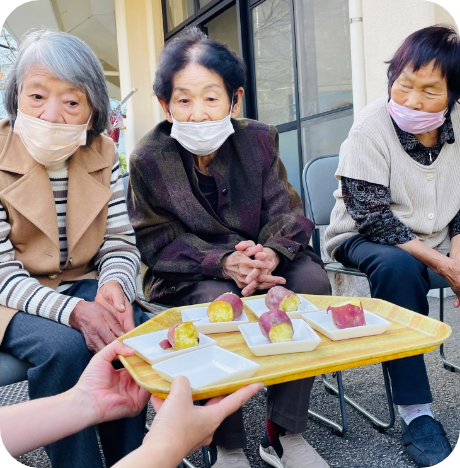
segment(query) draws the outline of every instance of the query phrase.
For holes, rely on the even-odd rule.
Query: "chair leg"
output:
[[[456,370],[460,371],[460,367],[457,366],[449,362],[446,358],[444,352],[444,344],[441,344],[440,349],[440,354],[442,362],[445,369],[451,372],[456,372]],[[441,287],[441,289],[439,289],[440,301],[439,308],[440,306],[440,321],[444,323],[444,291]]]
[[[343,389],[342,375],[339,370],[336,374],[338,385],[338,393],[340,409],[341,411],[342,425],[341,425],[322,415],[314,411],[309,409],[308,412],[311,416],[319,420],[332,428],[332,433],[338,436],[343,437],[348,429],[347,413],[346,412],[345,397]],[[325,377],[326,376],[322,375],[323,382],[327,382]]]
[[[344,393],[341,380],[338,379],[338,388],[335,387],[327,381],[326,376],[323,375],[323,382],[328,392],[336,394],[340,397],[340,393],[343,393],[343,400],[361,413],[366,417],[371,420],[374,428],[381,432],[392,427],[395,421],[395,416],[391,391],[389,379],[388,367],[388,363],[382,363],[383,372],[389,415],[389,422],[384,422],[373,415],[361,406],[355,401],[346,395]]]

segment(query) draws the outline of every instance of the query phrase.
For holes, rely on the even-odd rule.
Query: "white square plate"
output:
[[[313,312],[303,314],[302,316],[307,323],[314,329],[318,331],[330,339],[334,341],[367,336],[381,334],[387,330],[392,323],[366,310],[364,312],[366,324],[367,325],[342,329],[337,329],[334,325],[332,319],[332,312],[326,313],[326,309],[321,311]]]
[[[315,311],[320,310],[314,304],[299,295],[301,303],[297,311],[287,312],[287,314],[292,321],[293,318],[298,319],[302,319],[302,314],[306,312]],[[259,317],[265,312],[269,310],[265,303],[265,298],[261,298],[257,299],[248,299],[244,301],[245,305],[246,305]]]
[[[293,340],[289,342],[273,343],[263,336],[258,322],[240,325],[239,328],[248,346],[255,356],[261,356],[311,351],[315,349],[321,341],[320,337],[318,336],[306,322],[301,319],[293,319],[292,323],[294,330]]]
[[[185,309],[181,310],[182,320],[184,322],[193,320],[195,325],[199,332],[206,334],[238,331],[238,325],[250,322],[244,310],[240,316],[234,321],[211,323],[207,315],[207,307],[197,307],[195,308]]]
[[[260,366],[256,363],[239,355],[226,350],[217,346],[212,346],[208,348],[197,350],[191,353],[185,354],[151,366],[161,377],[172,383],[173,378],[179,375],[185,376],[189,379],[192,389],[197,389],[203,387],[227,383],[250,378]]]
[[[200,333],[198,346],[193,347],[180,350],[176,350],[172,349],[164,350],[159,346],[160,342],[167,338],[168,329],[141,335],[123,340],[123,343],[135,349],[137,355],[149,363],[154,364],[168,359],[172,357],[181,355],[202,348],[208,347],[216,344],[216,341]]]

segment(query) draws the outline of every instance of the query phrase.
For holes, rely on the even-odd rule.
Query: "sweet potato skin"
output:
[[[210,322],[229,321],[235,320],[242,314],[243,310],[243,303],[241,299],[235,294],[231,293],[226,293],[221,295],[212,302],[209,306],[207,310],[207,314],[209,318]],[[227,311],[225,304],[229,305]],[[222,317],[226,317],[223,320]]]
[[[259,326],[263,336],[273,343],[270,333],[271,329],[281,324],[286,324],[291,328],[292,332],[291,341],[293,334],[293,329],[291,320],[285,312],[279,309],[274,309],[269,311],[262,314],[259,319]]]
[[[159,343],[159,346],[164,350],[173,349],[173,347],[167,338]]]
[[[332,319],[335,327],[341,329],[349,328],[366,325],[364,313],[361,302],[353,302],[335,306],[328,306],[327,312],[331,311],[332,315]]]
[[[265,298],[265,303],[269,310],[278,309],[283,310],[286,312],[291,312],[297,310],[300,305],[300,298],[293,292],[287,289],[282,286],[273,286],[268,292]]]

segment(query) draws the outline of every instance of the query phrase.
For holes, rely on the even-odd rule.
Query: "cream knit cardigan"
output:
[[[456,141],[452,144],[445,144],[435,162],[429,166],[422,165],[413,160],[403,149],[399,141],[387,109],[387,98],[385,97],[367,105],[358,116],[348,136],[340,148],[339,165],[335,175],[339,182],[339,187],[334,193],[336,201],[325,236],[327,253],[334,259],[335,250],[347,239],[358,233],[355,222],[347,212],[342,196],[340,176],[376,183],[390,188],[390,207],[394,215],[412,230],[413,234],[427,245],[445,254],[450,251],[450,240],[448,232],[448,225],[460,209],[460,127],[459,104],[456,104],[451,113],[453,127],[456,135]]]

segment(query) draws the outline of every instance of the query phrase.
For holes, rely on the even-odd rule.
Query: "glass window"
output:
[[[300,197],[301,193],[301,186],[299,162],[299,154],[298,147],[297,130],[290,131],[279,134],[279,145],[280,157],[287,170],[288,180],[296,190]]]
[[[267,124],[277,125],[295,120],[296,115],[294,81],[292,35],[290,0],[267,0],[252,10],[252,17],[254,40],[254,51],[257,97],[258,120]]]
[[[207,5],[214,0],[199,0],[200,6],[200,8],[202,8]]]
[[[203,30],[208,36],[210,38],[225,44],[240,57],[240,45],[238,31],[238,23],[236,6],[234,5],[210,21],[203,24]],[[244,106],[243,104],[239,116],[244,116]]]
[[[319,113],[352,104],[352,86],[350,40],[348,5],[348,0],[294,0],[295,9],[299,80],[300,110],[301,117],[306,117]]]
[[[302,136],[303,160],[304,164],[315,157],[322,155],[335,154],[339,152],[340,146],[347,137],[350,129],[353,123],[353,108],[348,110],[301,122]]]
[[[189,17],[194,14],[194,0],[165,0],[167,21],[167,25],[168,31],[170,31],[187,19]]]

